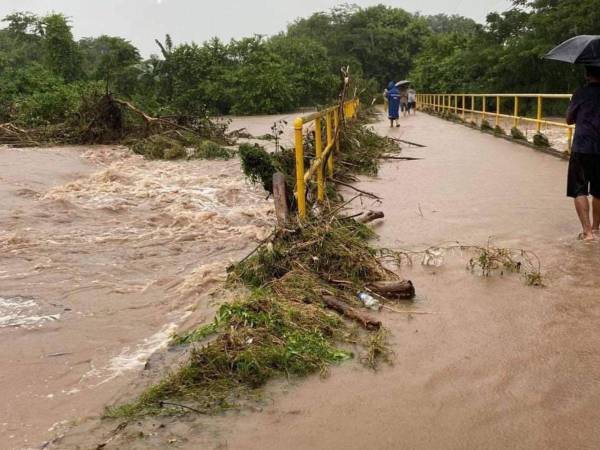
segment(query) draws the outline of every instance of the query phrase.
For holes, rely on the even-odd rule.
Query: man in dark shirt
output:
[[[575,199],[575,207],[583,228],[580,239],[590,241],[599,233],[600,223],[600,67],[586,66],[586,73],[587,85],[576,92],[573,96],[568,110],[567,121],[569,125],[576,124],[576,128],[572,146],[568,172],[567,195]],[[592,195],[592,217],[590,220],[590,212],[589,195]]]

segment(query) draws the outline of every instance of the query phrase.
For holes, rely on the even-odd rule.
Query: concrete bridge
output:
[[[446,243],[485,244],[490,240],[495,246],[528,249],[540,257],[546,288],[527,287],[518,276],[482,278],[464,270],[469,254],[450,253],[440,268],[422,267],[418,258],[403,274],[414,281],[420,294],[415,307],[435,314],[409,317],[389,313],[382,319],[391,330],[396,362],[375,375],[348,364],[336,369],[328,379],[303,382],[258,415],[236,419],[229,442],[230,448],[280,449],[367,449],[453,449],[498,448],[532,449],[595,448],[600,444],[600,310],[600,284],[599,271],[600,243],[586,244],[575,240],[580,228],[570,199],[565,196],[566,161],[423,113],[401,120],[401,128],[390,129],[384,117],[374,126],[379,133],[424,144],[427,148],[405,148],[403,155],[419,157],[423,160],[386,163],[377,179],[365,179],[357,186],[382,195],[385,220],[377,229],[381,246],[413,250]]]

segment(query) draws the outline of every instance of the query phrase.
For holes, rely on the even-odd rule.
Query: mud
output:
[[[172,333],[180,327],[210,319],[214,308],[211,293],[222,283],[227,265],[243,256],[270,233],[273,221],[272,207],[264,192],[246,183],[237,160],[225,162],[193,161],[170,162],[146,161],[123,148],[103,147],[42,149],[0,149],[0,337],[3,343],[0,353],[0,396],[3,400],[0,409],[0,448],[13,449],[37,446],[60,433],[65,426],[88,416],[101,414],[105,405],[123,395],[132,379],[137,379],[152,354],[165,347]]]

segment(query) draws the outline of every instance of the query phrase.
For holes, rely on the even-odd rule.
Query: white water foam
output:
[[[60,314],[52,315],[38,315],[40,307],[35,301],[29,298],[18,296],[0,297],[0,328],[15,327],[24,327],[28,328],[35,327],[39,327],[48,322],[60,320]]]

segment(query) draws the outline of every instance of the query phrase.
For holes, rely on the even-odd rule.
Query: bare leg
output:
[[[594,232],[598,232],[600,229],[600,198],[594,197],[593,196],[592,203],[592,215],[593,221],[592,228]]]
[[[580,196],[575,199],[575,207],[583,229],[583,240],[593,240],[594,236],[592,230],[592,225],[590,221],[590,208],[589,201],[587,196]]]

